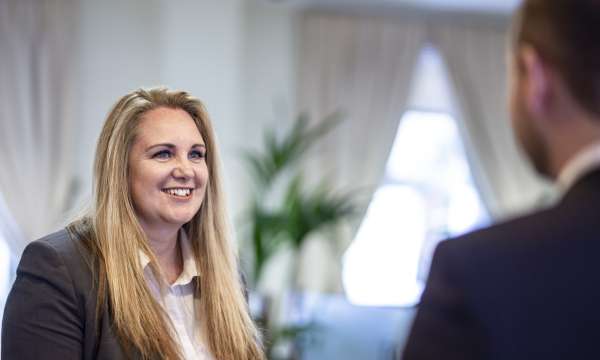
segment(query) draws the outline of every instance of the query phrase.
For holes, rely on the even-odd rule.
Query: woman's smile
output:
[[[161,191],[170,196],[179,199],[190,199],[194,190],[193,188],[178,187],[174,187],[172,188],[165,188],[161,190]]]

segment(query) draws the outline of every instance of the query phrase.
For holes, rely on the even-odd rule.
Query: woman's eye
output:
[[[206,152],[204,151],[198,150],[194,150],[190,152],[189,157],[191,159],[202,159],[206,157]]]
[[[169,159],[172,155],[170,151],[168,150],[161,150],[153,155],[153,158],[160,159]]]

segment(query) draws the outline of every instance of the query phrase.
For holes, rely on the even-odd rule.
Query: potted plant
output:
[[[340,115],[332,114],[316,125],[309,126],[308,118],[303,115],[299,116],[289,131],[278,137],[272,129],[265,132],[263,147],[260,151],[246,151],[243,157],[254,182],[255,191],[245,219],[248,226],[249,240],[252,255],[251,286],[256,288],[263,274],[265,266],[275,253],[285,245],[290,246],[294,253],[294,264],[290,287],[297,291],[299,269],[297,258],[307,238],[314,233],[356,214],[357,210],[353,196],[336,192],[322,180],[318,185],[310,187],[306,184],[302,175],[302,163],[312,146],[340,122]],[[254,314],[260,324],[267,329],[266,337],[268,351],[276,340],[293,338],[309,327],[303,325],[293,324],[289,326],[277,327],[268,320],[268,299],[263,298],[260,314]]]

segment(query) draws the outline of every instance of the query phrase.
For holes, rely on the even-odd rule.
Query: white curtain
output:
[[[546,198],[551,198],[552,192],[549,186],[538,178],[522,154],[518,149],[510,127],[507,94],[507,57],[508,36],[507,27],[494,24],[476,23],[459,23],[449,24],[432,24],[430,30],[431,40],[439,49],[447,64],[456,95],[459,108],[456,115],[462,128],[467,151],[478,187],[492,217],[496,220],[526,211]]]
[[[366,205],[377,187],[384,173],[386,163],[409,93],[416,60],[426,37],[422,23],[326,14],[308,13],[301,24],[301,38],[299,92],[299,109],[308,113],[313,121],[319,121],[335,111],[340,111],[345,115],[342,123],[319,142],[316,151],[312,153],[306,173],[313,180],[324,178],[337,190],[358,192],[359,198]],[[338,290],[340,274],[339,257],[352,239],[352,234],[362,220],[359,216],[338,245],[336,251],[328,251],[334,259],[326,257],[325,239],[319,247],[317,239],[311,243],[302,261],[304,271],[300,279],[302,287],[320,290]]]
[[[74,116],[76,112],[74,99],[77,70],[77,20],[79,16],[79,0],[56,0],[50,1],[28,0],[0,0],[0,120],[0,189],[10,215],[0,206],[0,228],[5,230],[4,236],[17,257],[28,242],[52,230],[61,222],[69,200],[73,158]],[[15,229],[13,218],[20,229]]]

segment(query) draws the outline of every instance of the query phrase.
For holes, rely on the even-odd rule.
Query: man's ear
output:
[[[522,67],[523,93],[525,97],[524,102],[531,113],[541,116],[545,116],[551,101],[552,94],[551,83],[551,77],[550,70],[547,65],[542,59],[537,51],[532,47],[524,44],[519,50],[519,55]]]

